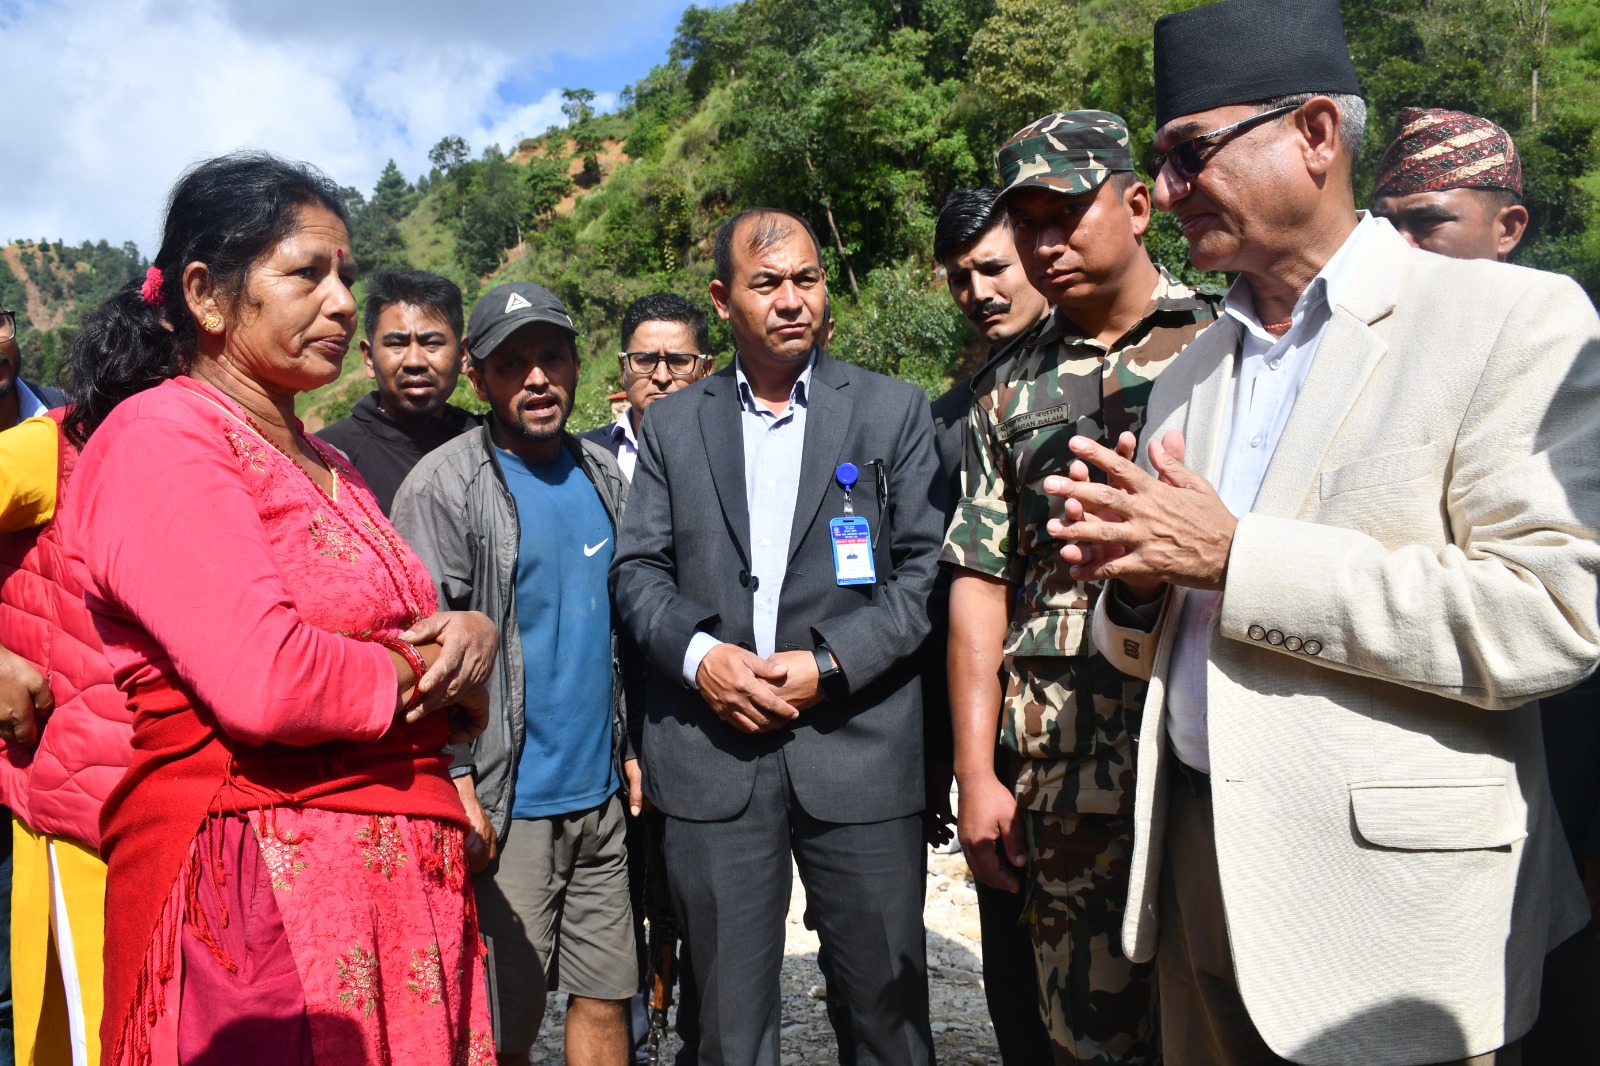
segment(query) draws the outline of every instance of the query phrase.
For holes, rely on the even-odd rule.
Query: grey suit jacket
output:
[[[921,702],[914,655],[929,629],[926,606],[940,546],[943,504],[928,403],[920,389],[822,356],[813,369],[788,573],[780,596],[777,638],[778,650],[830,646],[850,687],[848,698],[803,711],[796,725],[755,737],[726,725],[681,678],[682,662],[693,634],[701,629],[724,641],[754,646],[752,591],[739,580],[751,564],[740,402],[732,365],[655,405],[644,423],[641,448],[611,574],[614,601],[650,664],[642,756],[647,794],[669,815],[698,821],[737,817],[750,801],[757,757],[782,747],[795,792],[807,812],[824,821],[864,823],[911,815],[923,808]],[[834,468],[846,460],[862,471],[852,502],[876,532],[876,585],[839,586],[835,581],[828,521],[842,512]],[[882,459],[890,497],[882,514],[872,460]]]

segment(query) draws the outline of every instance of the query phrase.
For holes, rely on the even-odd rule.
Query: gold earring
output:
[[[213,334],[221,332],[223,325],[223,320],[220,314],[213,311],[206,314],[202,322],[202,328],[208,332]]]

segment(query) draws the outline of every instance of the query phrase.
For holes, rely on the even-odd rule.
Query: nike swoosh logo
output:
[[[610,539],[606,538],[592,547],[584,545],[584,553],[586,557],[591,557],[597,553]]]

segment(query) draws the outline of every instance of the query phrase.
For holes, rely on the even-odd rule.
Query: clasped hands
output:
[[[1184,467],[1185,444],[1181,433],[1173,429],[1147,447],[1154,476],[1133,463],[1136,440],[1131,433],[1122,433],[1114,451],[1080,435],[1068,443],[1075,457],[1066,476],[1047,476],[1042,486],[1046,493],[1064,500],[1064,517],[1048,521],[1048,535],[1067,543],[1059,551],[1075,580],[1120,580],[1135,600],[1153,601],[1167,584],[1214,590],[1222,589],[1237,521],[1208,480]],[[1088,463],[1107,473],[1107,483],[1090,482]]]
[[[498,631],[488,616],[476,611],[441,611],[419,621],[399,637],[417,648],[429,668],[415,686],[422,694],[422,701],[404,714],[405,725],[415,724],[441,708],[451,708],[450,744],[468,743],[487,727],[489,700],[486,684],[498,651]],[[409,694],[410,686],[406,686],[402,696]]]
[[[703,698],[718,716],[740,731],[754,734],[766,732],[792,724],[802,712],[821,702],[823,698],[819,685],[819,674],[813,653],[808,650],[784,651],[765,659],[735,644],[724,642],[707,652],[696,671],[696,683]]]

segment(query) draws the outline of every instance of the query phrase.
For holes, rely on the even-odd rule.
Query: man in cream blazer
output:
[[[1132,959],[1156,957],[1168,1064],[1291,1062],[1333,1066],[1515,1061],[1510,1046],[1534,1021],[1543,954],[1586,922],[1586,906],[1550,804],[1535,701],[1582,680],[1600,657],[1596,574],[1600,567],[1600,322],[1582,291],[1566,278],[1499,264],[1453,260],[1411,249],[1386,222],[1355,214],[1349,178],[1364,109],[1353,83],[1316,56],[1287,55],[1283,80],[1261,92],[1282,51],[1326,46],[1339,16],[1333,0],[1287,5],[1231,0],[1164,18],[1157,26],[1157,206],[1179,214],[1197,266],[1240,272],[1219,320],[1157,381],[1146,416],[1146,470],[1082,437],[1072,451],[1108,474],[1107,485],[1058,477],[1046,490],[1065,497],[1064,518],[1049,523],[1077,577],[1114,578],[1094,618],[1095,643],[1120,669],[1152,676],[1138,752],[1135,846],[1123,946]],[[1245,42],[1231,61],[1256,80],[1200,79],[1194,51],[1219,40]],[[1251,18],[1292,8],[1303,32],[1251,33]]]

